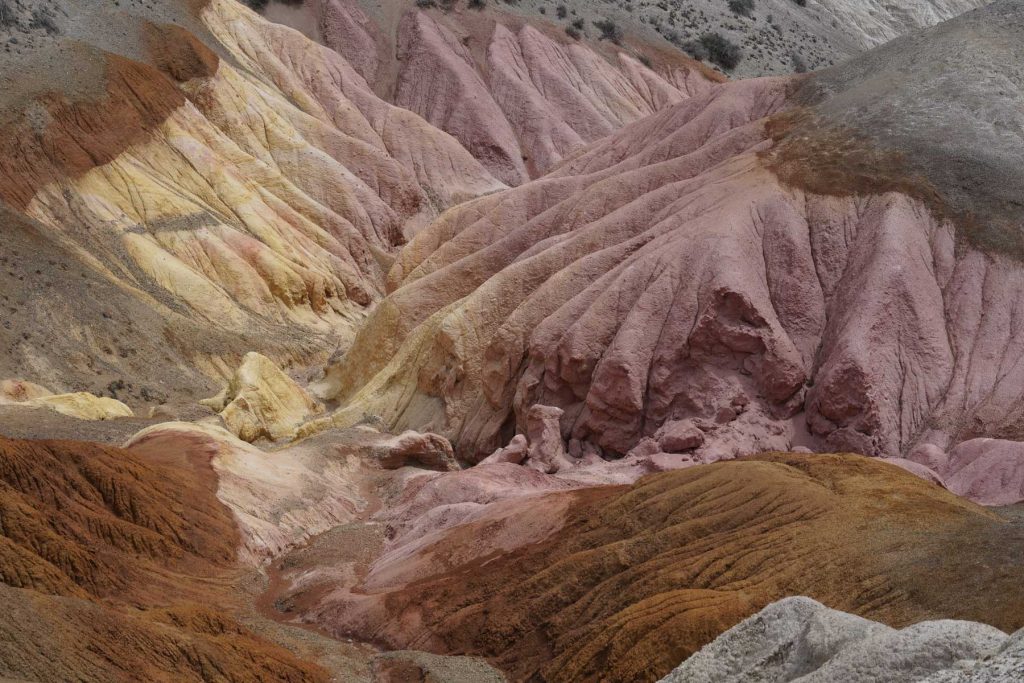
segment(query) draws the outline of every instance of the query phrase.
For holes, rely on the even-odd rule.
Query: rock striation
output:
[[[324,393],[343,405],[330,424],[347,425],[364,412],[380,415],[395,428],[429,427],[450,438],[461,458],[478,461],[525,430],[528,411],[537,404],[560,408],[562,441],[613,459],[629,453],[644,439],[663,440],[669,430],[682,429],[679,441],[664,442],[702,463],[770,449],[846,450],[897,459],[925,441],[946,448],[976,437],[1020,438],[1016,348],[1024,339],[1011,312],[1021,274],[1019,218],[1012,202],[1023,147],[996,122],[1019,119],[1021,88],[1016,44],[1008,37],[1024,20],[1017,3],[997,3],[807,79],[758,79],[720,85],[623,128],[534,182],[454,208],[416,236],[388,273],[390,294],[374,311],[346,355],[329,370]],[[973,57],[955,64],[959,79],[938,68],[971,35],[990,37]],[[983,72],[1006,78],[1007,89],[989,94]],[[992,109],[984,116],[964,118],[988,92]],[[961,179],[952,177],[953,159],[963,159]],[[912,76],[897,69],[898,64],[916,65]],[[953,139],[941,132],[951,127],[964,130]]]
[[[134,400],[152,404],[171,367],[189,368],[170,388],[200,395],[232,372],[244,353],[254,349],[282,364],[321,362],[350,338],[355,324],[383,291],[385,272],[399,245],[448,206],[504,187],[453,138],[412,113],[384,102],[340,55],[229,0],[99,3],[33,0],[50,29],[40,30],[32,20],[5,22],[3,32],[17,40],[15,50],[2,53],[0,181],[4,228],[5,304],[15,315],[3,329],[12,357],[27,367],[65,366],[57,377],[30,377],[46,384],[119,380],[135,385]],[[66,314],[78,347],[54,333],[50,315]],[[65,285],[54,282],[65,272],[83,286],[67,288],[67,301],[51,301]],[[66,78],[56,64],[75,63],[75,79]],[[34,263],[41,247],[52,262]]]
[[[652,51],[657,63],[626,46],[574,40],[540,17],[530,19],[489,8],[441,11],[387,10],[354,0],[313,0],[297,10],[270,4],[266,16],[290,24],[343,55],[379,91],[397,105],[415,112],[453,136],[498,179],[515,186],[546,172],[575,151],[629,123],[700,92],[723,77],[675,50]]]

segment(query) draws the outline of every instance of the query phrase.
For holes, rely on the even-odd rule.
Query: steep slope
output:
[[[1014,131],[1020,116],[1019,43],[1012,38],[1024,22],[1021,4],[1003,1],[809,79],[763,79],[722,85],[623,129],[533,183],[456,207],[415,238],[388,274],[392,293],[376,309],[347,355],[331,369],[321,391],[344,404],[332,423],[345,424],[366,412],[399,426],[430,429],[448,435],[462,456],[477,461],[524,429],[525,414],[537,403],[564,409],[560,427],[570,453],[620,456],[651,438],[663,449],[666,432],[697,428],[703,435],[689,452],[701,461],[797,446],[897,457],[926,442],[944,448],[977,436],[1019,439],[1021,325],[1014,313],[1024,268],[1020,260],[1019,169],[1024,142]],[[986,37],[970,59],[959,59],[963,41]]]
[[[410,537],[398,533],[362,574],[342,571],[340,562],[325,562],[345,547],[344,541],[327,535],[280,563],[283,576],[295,583],[279,600],[294,615],[342,637],[371,637],[392,646],[489,656],[516,680],[654,681],[722,632],[769,603],[789,595],[808,595],[833,607],[900,627],[928,618],[975,619],[1008,631],[1024,626],[1024,562],[1015,549],[1023,539],[1019,516],[1002,518],[889,465],[859,456],[774,454],[653,475],[632,486],[544,492],[492,504],[462,524]]]
[[[880,683],[897,679],[933,683],[963,681],[988,681],[992,683],[1012,683],[1024,670],[1023,631],[1009,636],[993,628],[972,622],[945,620],[920,623],[898,630],[828,608],[810,599],[797,597],[774,603],[717,638],[663,679],[661,683],[741,683],[745,681],[771,683],[841,680],[853,683]]]
[[[209,377],[225,376],[245,352],[256,349],[287,365],[321,361],[350,337],[354,325],[381,293],[386,266],[406,237],[448,206],[503,187],[452,138],[411,113],[382,102],[342,57],[258,16],[235,2],[79,3],[44,0],[19,4],[19,13],[1,29],[12,49],[2,53],[0,199],[12,212],[4,212],[5,268],[5,302],[16,316],[3,327],[17,351],[4,359],[29,359],[38,376],[24,377],[50,386],[74,384],[103,392],[112,375],[137,387],[132,400],[144,402],[140,385],[167,396],[184,384],[194,392],[210,390]],[[56,314],[67,314],[72,339],[46,346]],[[28,309],[32,300],[53,298],[66,286],[54,279],[74,276],[69,298]],[[34,241],[54,256],[16,255]],[[69,270],[56,273],[57,263],[29,270],[40,257],[63,261]],[[165,378],[184,365],[186,377],[164,386]],[[74,79],[60,65],[75,64]],[[154,356],[150,340],[162,340]]]
[[[217,501],[205,463],[172,456],[161,462],[145,461],[129,451],[75,442],[31,442],[0,439],[0,587],[5,613],[0,630],[0,676],[31,680],[131,681],[136,680],[201,681],[216,675],[221,680],[252,680],[262,676],[291,681],[328,680],[325,672],[243,628],[228,615],[229,596],[224,586],[239,537],[229,512]]]
[[[346,57],[382,96],[418,114],[455,137],[498,178],[513,186],[544,172],[577,149],[659,109],[703,90],[721,77],[678,52],[665,49],[650,51],[650,57],[633,47],[605,42],[577,42],[547,21],[525,20],[510,8],[457,8],[453,5],[433,10],[421,10],[394,2],[384,6],[351,0],[314,0],[304,3],[268,3],[264,10],[267,17],[293,25]]]

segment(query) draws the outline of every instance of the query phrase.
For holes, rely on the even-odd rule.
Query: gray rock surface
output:
[[[661,683],[824,683],[834,681],[849,683],[881,683],[923,681],[930,683],[1003,682],[1020,681],[1024,675],[1024,631],[1011,637],[990,626],[974,622],[943,620],[922,622],[899,630],[827,607],[807,597],[791,597],[772,604],[718,637],[664,678]]]

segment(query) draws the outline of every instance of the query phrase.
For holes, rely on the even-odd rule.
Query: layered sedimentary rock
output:
[[[383,276],[395,249],[420,227],[450,205],[504,187],[452,138],[411,113],[383,102],[341,56],[228,0],[199,3],[67,3],[55,1],[33,3],[48,18],[45,30],[36,23],[6,22],[3,31],[19,39],[15,51],[3,53],[3,146],[0,150],[0,198],[6,206],[4,240],[5,304],[15,316],[4,326],[11,354],[47,385],[96,382],[103,373],[135,385],[133,401],[156,402],[183,383],[164,380],[173,366],[185,366],[191,392],[208,391],[211,377],[226,376],[246,351],[259,350],[279,361],[311,362],[324,359],[352,334],[353,325],[383,290]],[[51,332],[50,312],[65,314],[81,360],[69,363],[68,341]],[[49,301],[65,286],[54,279],[81,277],[63,304]],[[50,64],[75,63],[74,80]],[[150,352],[153,338],[166,342]]]
[[[687,433],[667,443],[701,461],[797,446],[897,457],[926,442],[945,448],[976,436],[1019,438],[1020,373],[1016,350],[1024,340],[1014,309],[1023,273],[1016,204],[1024,146],[999,123],[1018,120],[1022,82],[1012,66],[1022,57],[1010,37],[1023,20],[1018,3],[998,3],[809,79],[766,79],[721,85],[628,126],[535,182],[461,205],[438,219],[407,246],[389,273],[390,295],[378,306],[347,354],[330,372],[321,391],[345,405],[332,422],[341,425],[368,411],[401,428],[426,426],[447,436],[466,459],[481,459],[525,429],[526,414],[536,403],[561,408],[561,433],[570,451],[625,455],[646,438],[664,441],[667,428]],[[988,37],[971,57],[944,68],[968,34]],[[903,64],[915,64],[913,75],[885,71]],[[997,93],[983,72],[1006,80]],[[989,109],[968,117],[983,101]]]
[[[1019,519],[1001,518],[891,465],[859,456],[771,455],[653,475],[632,486],[562,491],[538,483],[552,477],[510,464],[488,465],[427,480],[409,509],[411,525],[391,522],[390,540],[360,572],[338,572],[334,563],[318,566],[340,542],[327,536],[282,564],[283,575],[295,583],[280,599],[294,616],[340,635],[371,638],[397,648],[409,647],[490,657],[516,680],[655,680],[725,630],[772,602],[789,595],[808,595],[831,606],[899,628],[927,619],[952,618],[984,622],[1007,632],[1024,626],[1023,567],[1015,550],[1022,538]],[[533,493],[491,502],[466,514],[454,525],[438,525],[442,513],[459,514],[451,505],[426,512],[440,501],[438,486],[469,476],[485,477],[496,468],[514,468],[538,480]]]
[[[265,452],[218,427],[178,422],[161,423],[140,431],[127,441],[126,448],[149,457],[163,457],[174,452],[209,461],[218,478],[217,496],[234,513],[242,532],[240,557],[256,564],[337,526],[354,522],[368,509],[381,506],[377,485],[397,478],[400,482],[409,472],[393,475],[391,471],[403,469],[431,475],[458,469],[449,443],[438,435],[409,432],[393,436],[365,426],[323,434],[274,452]]]
[[[1023,631],[1010,636],[989,626],[972,622],[948,620],[921,622],[898,630],[849,614],[833,610],[809,598],[794,597],[771,604],[756,615],[735,626],[674,670],[662,683],[739,683],[746,681],[768,683],[847,681],[854,683],[912,680],[924,683],[983,681],[1006,683],[1017,680],[1024,669]]]

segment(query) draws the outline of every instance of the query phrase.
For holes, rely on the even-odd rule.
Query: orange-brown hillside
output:
[[[214,478],[206,463],[176,461],[152,462],[126,450],[77,442],[0,440],[0,596],[6,616],[0,622],[0,675],[33,680],[134,681],[262,680],[309,681],[326,678],[317,667],[303,662],[289,652],[250,633],[231,618],[226,581],[235,558],[238,533],[230,514],[216,499]]]
[[[533,511],[547,504],[554,516],[567,495],[572,498],[565,524],[545,541],[498,556],[471,552],[479,538],[500,533],[490,519],[457,527],[417,551],[422,572],[404,585],[384,585],[384,622],[366,624],[339,605],[333,611],[328,597],[309,610],[325,626],[340,632],[358,627],[395,644],[491,657],[516,680],[581,681],[655,681],[717,635],[769,603],[788,595],[807,595],[829,606],[897,626],[937,617],[983,621],[1008,631],[1024,625],[1024,559],[1015,550],[1024,538],[1024,528],[892,466],[860,456],[777,454],[653,475],[630,487],[608,487],[556,494],[523,503]],[[325,594],[307,586],[307,596]],[[375,582],[373,571],[363,585]]]

